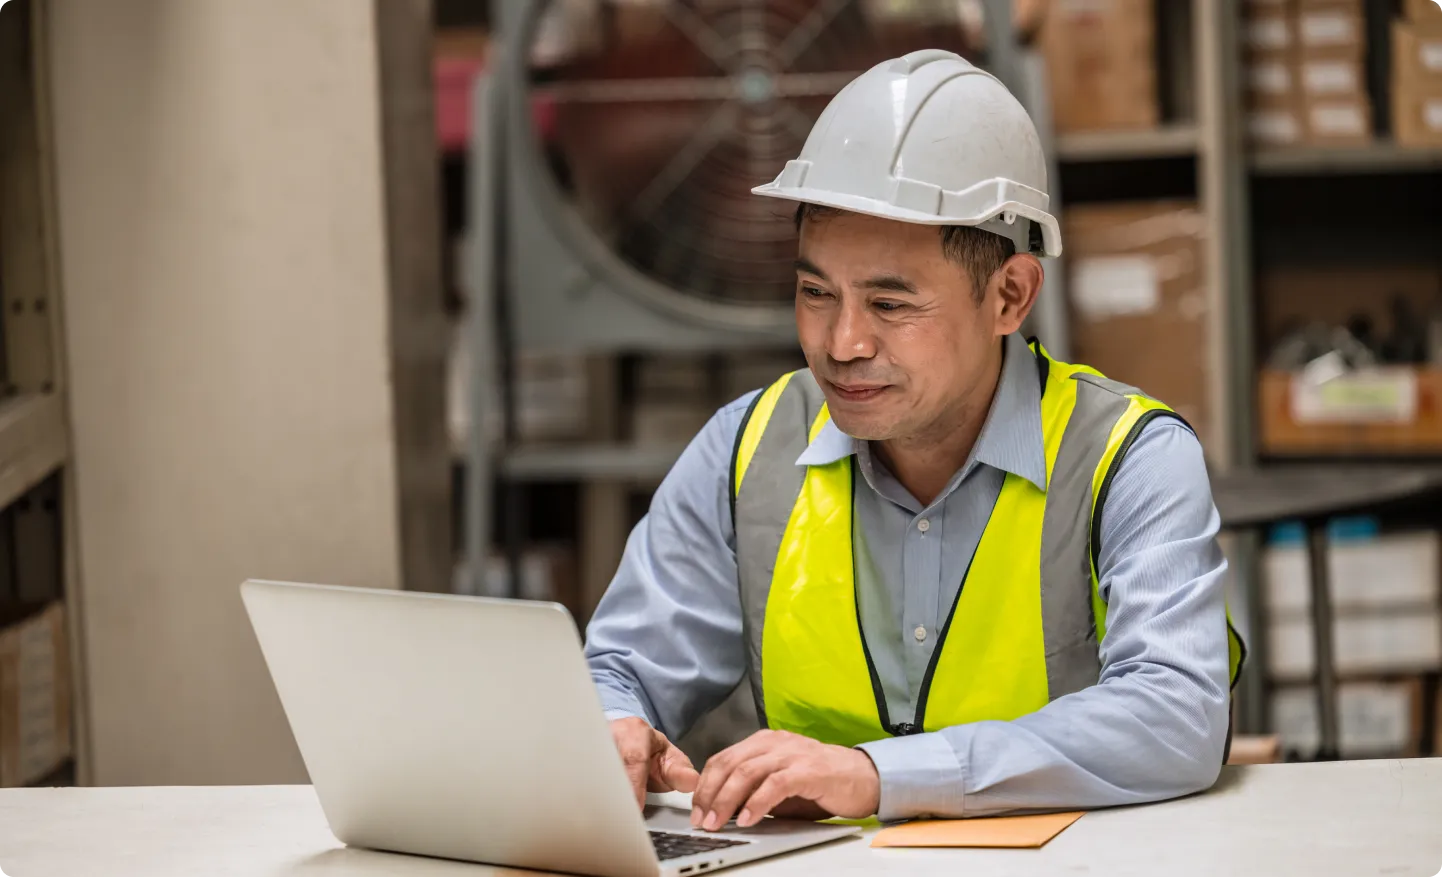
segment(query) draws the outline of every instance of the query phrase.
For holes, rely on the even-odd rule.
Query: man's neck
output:
[[[900,483],[924,507],[931,504],[968,460],[984,426],[999,384],[1003,358],[1001,346],[999,346],[981,381],[944,416],[924,432],[918,435],[872,443],[873,449]]]

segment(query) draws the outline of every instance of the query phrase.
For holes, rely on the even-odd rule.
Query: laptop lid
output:
[[[617,755],[570,616],[556,604],[248,580],[242,587],[242,597],[296,740],[332,831],[344,844],[489,863],[612,877],[658,873],[658,863]]]

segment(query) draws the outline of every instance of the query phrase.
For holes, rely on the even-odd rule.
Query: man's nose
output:
[[[875,357],[876,351],[876,341],[869,314],[864,303],[843,301],[831,326],[827,352],[836,362],[847,362]]]

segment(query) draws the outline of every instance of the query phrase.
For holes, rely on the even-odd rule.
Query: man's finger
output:
[[[670,791],[693,792],[699,781],[699,775],[689,759],[678,747],[666,740],[664,749],[657,755],[652,756],[649,769],[650,790],[654,792],[666,792]]]
[[[756,789],[745,803],[737,819],[738,826],[745,828],[757,824],[766,816],[798,792],[798,773],[793,769],[783,769],[769,775]]]
[[[701,772],[693,797],[692,825],[700,828],[707,812],[716,795],[729,777],[731,772],[737,764],[770,750],[779,744],[784,738],[767,731],[760,731],[709,758]]]
[[[786,766],[785,756],[777,751],[770,751],[736,764],[730,771],[726,780],[713,798],[703,804],[705,814],[701,827],[708,831],[716,831],[729,822],[749,797],[771,774],[783,770]]]
[[[645,749],[633,746],[628,746],[620,751],[624,769],[633,791],[639,808],[644,808],[649,767],[651,760],[649,752]]]

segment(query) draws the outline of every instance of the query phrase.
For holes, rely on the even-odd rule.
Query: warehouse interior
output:
[[[1235,761],[1424,758],[1442,753],[1442,6],[1433,0],[855,0],[251,0],[9,0],[0,14],[0,787],[304,784],[307,773],[241,603],[240,582],[264,579],[560,602],[584,630],[660,480],[718,408],[804,364],[793,325],[793,215],[748,193],[777,175],[842,85],[878,62],[924,48],[949,49],[993,71],[1033,115],[1066,241],[1027,328],[1057,358],[1087,364],[1170,403],[1198,432],[1213,479],[1416,483],[1403,501],[1356,502],[1338,514],[1245,514],[1223,532],[1229,608],[1250,655],[1233,703]],[[716,750],[705,722],[680,744],[696,760]],[[1319,556],[1330,604],[1321,615],[1312,600]],[[1317,666],[1318,617],[1325,623],[1330,667]]]

